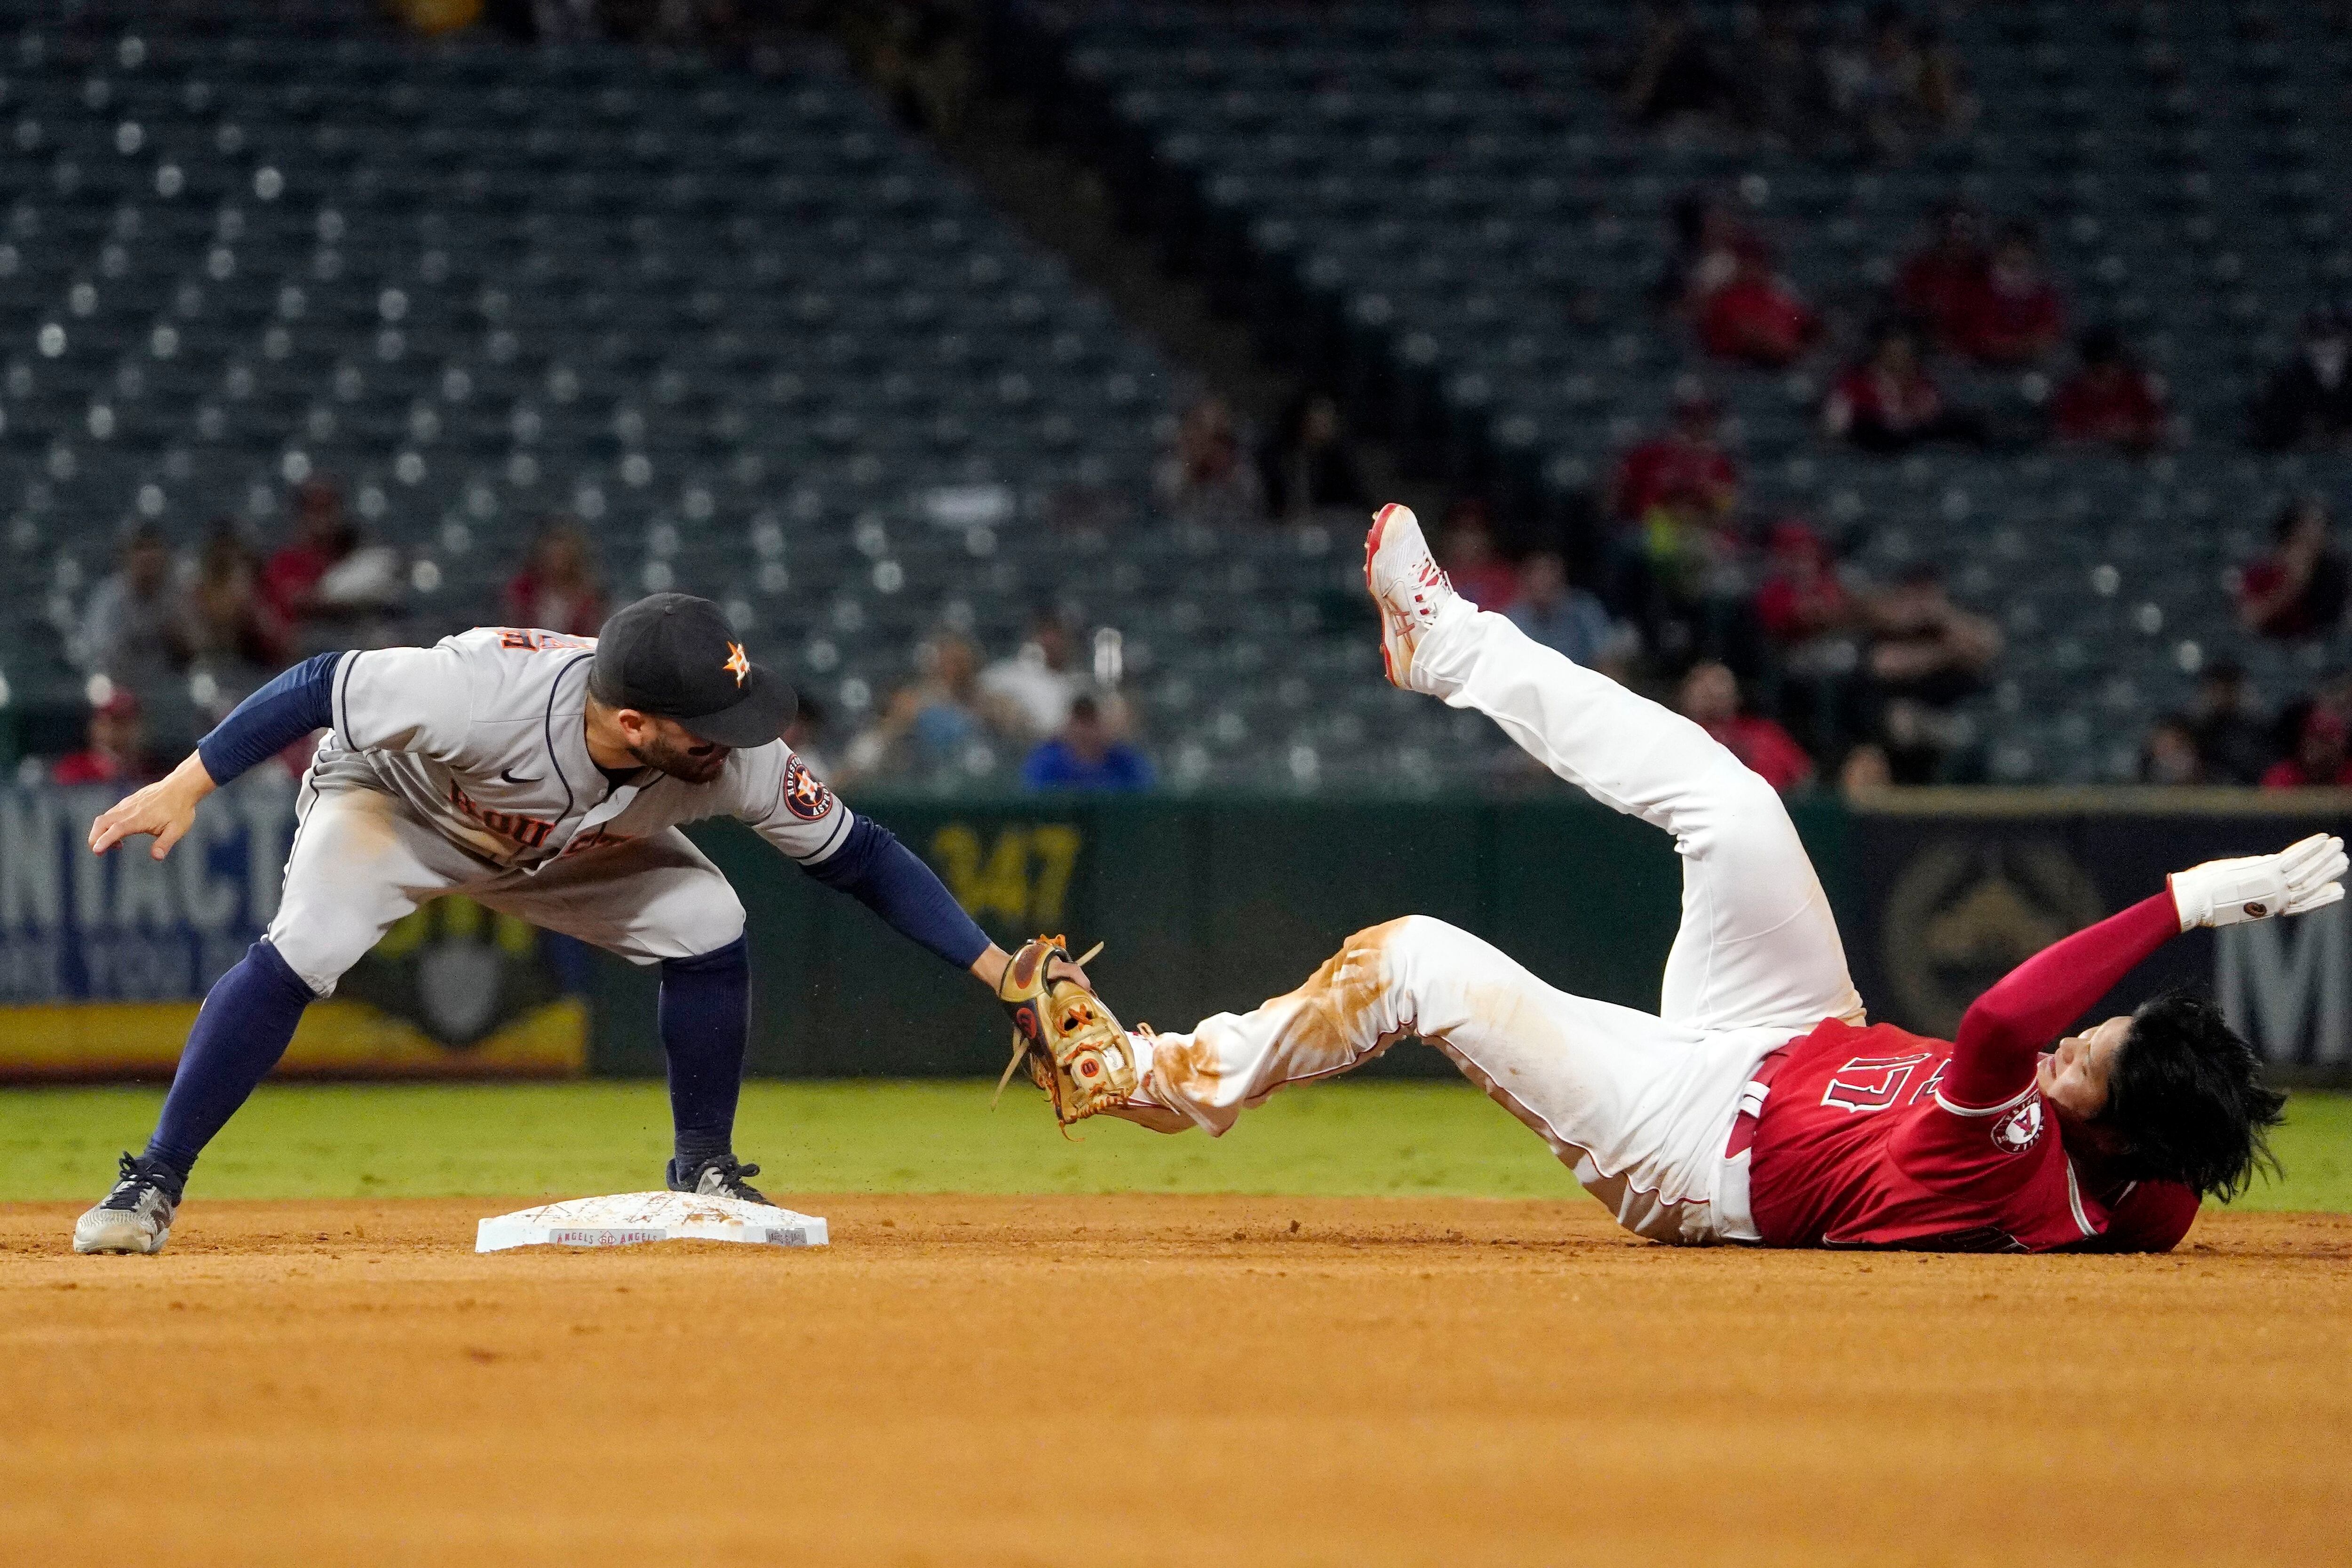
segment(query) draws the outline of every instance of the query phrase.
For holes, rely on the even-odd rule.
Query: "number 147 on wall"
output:
[[[1059,931],[1066,918],[1067,894],[1083,839],[1078,828],[1066,824],[1008,825],[996,833],[992,844],[983,847],[981,831],[959,821],[940,827],[931,839],[929,858],[952,894],[975,920],[1013,929],[1024,935]]]

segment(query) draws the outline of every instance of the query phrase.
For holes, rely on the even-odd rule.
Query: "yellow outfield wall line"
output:
[[[334,1078],[564,1078],[583,1075],[587,1061],[588,1010],[585,999],[566,996],[534,1009],[469,1047],[449,1047],[404,1020],[355,1001],[330,999],[312,1004],[304,1016],[276,1076]],[[195,1002],[122,1003],[54,1003],[0,1008],[0,1080],[82,1079],[167,1074],[173,1069],[201,1005]]]

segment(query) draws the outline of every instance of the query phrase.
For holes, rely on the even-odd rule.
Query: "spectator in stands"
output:
[[[2252,408],[2251,434],[2255,446],[2269,450],[2338,447],[2352,440],[2352,327],[2341,310],[2322,308],[2305,316],[2294,360],[2274,372]]]
[[[2293,754],[2275,763],[2262,777],[2261,787],[2271,790],[2300,788],[2352,786],[2352,752],[2347,752],[2347,727],[2344,715],[2328,702],[2311,701],[2295,731],[2296,741]]]
[[[395,608],[404,595],[397,552],[386,546],[367,543],[344,512],[340,490],[330,479],[311,479],[296,489],[296,538],[271,557],[262,572],[261,587],[264,601],[278,621],[293,627],[299,647],[344,646],[354,640],[367,640],[369,633],[353,630]]]
[[[258,591],[258,563],[233,521],[224,517],[213,521],[188,598],[189,640],[193,658],[223,682],[236,686],[238,698],[259,683],[259,676],[284,667],[289,652],[289,630],[270,611]],[[240,673],[254,678],[241,685],[234,679]]]
[[[2242,570],[2236,593],[2241,618],[2247,629],[2273,639],[2294,640],[2326,635],[2342,622],[2352,579],[2344,557],[2333,543],[2331,521],[2326,501],[2318,495],[2305,495],[2287,503],[2274,522],[2273,552]]]
[[[1803,152],[1814,150],[1834,118],[1834,106],[1820,43],[1807,16],[1800,15],[1801,7],[1791,4],[1768,4],[1761,8],[1752,37],[1745,39],[1734,55],[1740,89],[1740,118],[1746,126],[1770,144]]]
[[[1839,769],[1838,786],[1841,794],[1850,800],[1865,797],[1890,787],[1895,782],[1891,763],[1885,750],[1876,742],[1865,741],[1855,745],[1849,751]]]
[[[934,773],[952,770],[985,774],[997,765],[993,742],[1001,735],[1020,733],[1007,723],[1006,706],[980,690],[978,656],[969,640],[945,630],[924,642],[916,652],[921,678],[893,693],[878,720],[852,742],[843,766],[843,784],[885,773]]]
[[[2014,222],[2004,226],[1985,270],[1963,293],[1955,324],[1954,347],[1979,363],[1996,366],[2021,366],[2040,362],[2063,337],[2066,330],[2064,304],[2044,262],[2035,230],[2028,224]]]
[[[1739,247],[1731,279],[1708,296],[1699,313],[1698,335],[1706,352],[1719,359],[1763,369],[1782,369],[1800,357],[1821,334],[1822,321],[1786,278],[1773,271],[1769,255],[1760,244],[1749,243]]]
[[[2164,716],[2152,726],[2143,742],[2139,763],[2139,778],[2142,783],[2168,785],[2193,785],[2208,782],[2203,760],[2190,720],[2181,714]]]
[[[2082,365],[2059,391],[2053,410],[2053,426],[2059,439],[2070,442],[2104,444],[2144,452],[2166,441],[2171,424],[2163,380],[2139,364],[2114,328],[2101,325],[2083,334],[2079,346]]]
[[[1979,285],[1989,263],[1982,241],[1983,216],[1972,203],[1956,199],[1939,204],[1930,217],[1930,242],[1906,260],[1895,285],[1895,302],[1898,310],[1927,340],[1949,348],[1958,339],[1963,305]]]
[[[193,653],[189,639],[187,604],[166,539],[152,523],[134,529],[121,544],[118,568],[100,582],[86,604],[77,637],[83,668],[125,689],[150,691],[188,664]]]
[[[1481,609],[1507,612],[1519,590],[1517,572],[1498,551],[1487,506],[1481,500],[1467,498],[1454,501],[1442,517],[1434,552],[1438,564],[1447,572],[1455,589]]]
[[[1276,437],[1261,453],[1261,481],[1268,514],[1278,521],[1304,521],[1327,509],[1367,510],[1371,499],[1345,438],[1339,404],[1328,393],[1310,391],[1299,394],[1286,409]]]
[[[576,521],[558,515],[542,521],[521,566],[504,587],[503,613],[509,625],[546,629],[581,637],[594,636],[606,616],[606,601],[597,575],[589,542]]]
[[[1737,108],[1738,85],[1715,43],[1703,33],[1689,0],[1644,0],[1639,10],[1636,38],[1626,60],[1609,75],[1621,110],[1642,127],[1678,132],[1689,131]]]
[[[1154,773],[1149,760],[1134,746],[1118,737],[1095,698],[1080,695],[1070,703],[1066,720],[1058,733],[1037,744],[1022,769],[1024,785],[1034,790],[1131,791],[1150,788]]]
[[[873,83],[902,123],[917,132],[952,142],[957,137],[971,97],[974,72],[967,35],[971,22],[965,7],[935,0],[888,0],[885,3],[814,7],[810,19],[833,13],[832,29],[842,40],[857,69]],[[707,4],[708,10],[734,8]]]
[[[1720,663],[1705,660],[1692,668],[1681,683],[1678,697],[1679,710],[1780,792],[1787,793],[1812,782],[1816,770],[1813,762],[1785,729],[1770,719],[1740,713],[1738,684],[1731,669]]]
[[[1899,4],[1881,4],[1872,7],[1861,34],[1835,41],[1823,56],[1832,102],[1867,153],[1887,160],[1906,157],[1922,142],[1963,129],[1975,113],[1975,104],[1963,87],[1957,58],[1933,27],[1914,24]]]
[[[1801,520],[1792,518],[1776,523],[1770,532],[1765,576],[1755,595],[1757,624],[1780,653],[1784,665],[1803,674],[1829,674],[1851,671],[1856,663],[1853,635],[1861,620],[1861,607],[1842,581],[1832,552],[1818,532]]]
[[[1558,651],[1576,663],[1622,680],[1638,639],[1632,627],[1612,618],[1596,596],[1570,582],[1564,558],[1555,550],[1540,550],[1530,554],[1521,565],[1517,595],[1505,614],[1534,641]]]
[[[1730,280],[1737,268],[1739,248],[1761,240],[1739,220],[1731,205],[1719,195],[1696,187],[1678,195],[1670,213],[1674,249],[1652,290],[1658,307],[1695,318],[1708,298]]]
[[[1031,614],[1021,645],[1012,657],[992,662],[980,676],[980,690],[1017,724],[1023,738],[1033,741],[1052,735],[1065,725],[1073,701],[1086,685],[1083,675],[1075,668],[1075,640],[1070,627],[1055,610],[1040,608]]]
[[[1685,376],[1676,384],[1673,426],[1668,430],[1638,444],[1625,453],[1612,481],[1610,510],[1622,521],[1638,521],[1662,504],[1687,501],[1710,517],[1728,515],[1738,505],[1741,479],[1738,464],[1718,442],[1719,404],[1697,377]]]
[[[2002,648],[2000,634],[1991,622],[1954,604],[1935,567],[1923,565],[1908,569],[1892,586],[1864,599],[1864,614],[1869,637],[1863,666],[1879,707],[1879,742],[1885,748],[1895,782],[1908,784],[1933,782],[1958,733],[1953,710],[1961,700],[1981,689]]]
[[[2256,700],[2242,666],[2223,658],[2205,667],[2188,719],[2200,754],[2203,774],[2210,782],[2243,785],[2257,784],[2276,756],[2272,723],[2256,711]]]
[[[130,688],[109,685],[89,715],[84,749],[59,758],[51,769],[51,782],[70,786],[102,785],[127,787],[159,777],[164,770],[144,748],[141,704]]]
[[[1244,459],[1231,407],[1222,399],[1211,395],[1195,402],[1180,419],[1174,448],[1161,459],[1154,478],[1154,492],[1160,504],[1180,521],[1205,527],[1230,527],[1263,520],[1264,498],[1255,467]]]
[[[1921,363],[1913,330],[1900,321],[1888,321],[1875,332],[1868,357],[1849,368],[1833,387],[1822,408],[1825,432],[1872,453],[1900,453],[1925,442],[1945,439],[1980,441],[1984,434],[1981,417],[1970,412],[1949,409]]]

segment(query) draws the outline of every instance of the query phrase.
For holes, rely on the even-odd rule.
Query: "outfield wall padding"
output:
[[[1092,973],[1123,1016],[1181,1028],[1218,1009],[1243,1009],[1299,983],[1354,930],[1410,912],[1442,917],[1496,943],[1550,984],[1628,1005],[1651,1009],[1678,912],[1679,865],[1664,834],[1565,795],[1507,802],[1345,803],[1099,797],[964,805],[869,797],[859,802],[932,865],[991,934],[1006,945],[1042,928],[1108,945]],[[1853,968],[1874,1018],[1947,1034],[1974,992],[2044,943],[2161,888],[2165,871],[2220,855],[2258,853],[2352,822],[2346,795],[2119,791],[1904,791],[1861,811],[1824,797],[1790,807],[1840,916]],[[697,834],[741,892],[751,918],[757,993],[751,1056],[753,1072],[796,1076],[977,1074],[1003,1065],[1005,1026],[978,987],[897,936],[862,908],[802,876],[747,832],[726,824]],[[2338,913],[2182,939],[2108,999],[2119,1008],[2172,984],[2217,990],[2246,1030],[2277,1059],[2335,1076],[2352,1060],[2352,921]],[[652,974],[609,961],[598,966],[593,1063],[604,1073],[658,1074]],[[1433,1052],[1408,1048],[1366,1071],[1444,1074]]]

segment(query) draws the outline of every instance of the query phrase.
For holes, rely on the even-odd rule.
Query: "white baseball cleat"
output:
[[[1391,683],[1405,689],[1427,690],[1413,682],[1415,654],[1423,638],[1458,606],[1466,604],[1454,588],[1447,574],[1436,565],[1412,510],[1404,505],[1390,502],[1377,511],[1366,539],[1365,574],[1367,587],[1382,616],[1381,648],[1385,673]]]
[[[107,1197],[82,1215],[74,1228],[73,1247],[77,1253],[153,1254],[162,1251],[168,1239],[180,1194],[176,1178],[158,1163],[124,1152],[120,1159],[120,1178]]]

